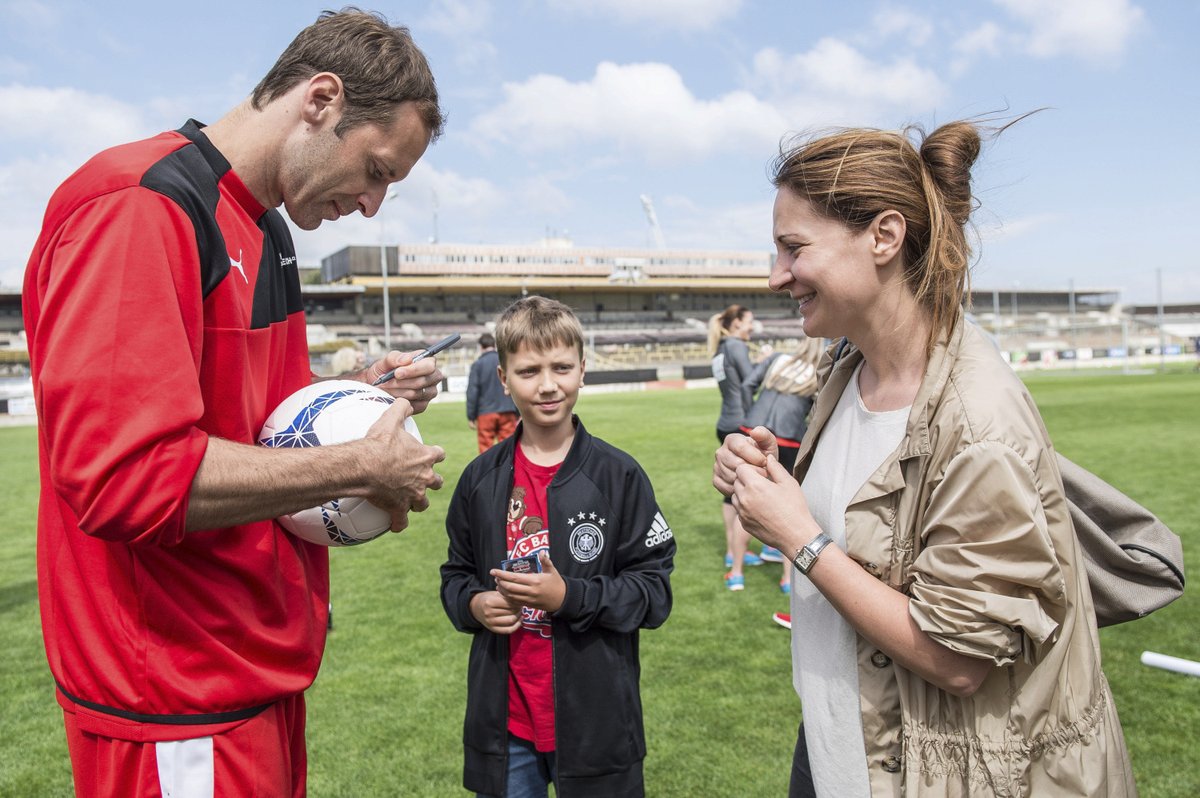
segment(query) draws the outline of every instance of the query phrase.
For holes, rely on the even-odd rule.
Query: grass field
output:
[[[643,697],[648,738],[647,787],[650,796],[784,796],[799,707],[790,684],[788,633],[770,622],[770,614],[787,606],[777,589],[778,565],[748,570],[746,592],[729,595],[721,585],[723,537],[718,500],[709,483],[718,399],[714,390],[588,395],[586,389],[577,409],[591,431],[634,454],[648,471],[678,542],[674,612],[664,628],[642,634]],[[468,637],[453,631],[440,606],[438,568],[445,554],[442,514],[455,478],[475,450],[459,404],[431,407],[421,420],[423,434],[447,448],[447,485],[404,534],[331,554],[335,629],[330,635],[321,672],[308,695],[310,794],[317,796],[460,796],[461,736]],[[1028,380],[1059,450],[1152,508],[1183,538],[1190,580],[1200,578],[1200,533],[1194,484],[1200,440],[1200,376],[1181,371],[1159,375],[1035,376]],[[8,524],[12,544],[0,564],[0,796],[70,795],[70,775],[61,720],[41,645],[35,581],[36,433],[32,428],[0,428],[0,498],[12,511]],[[1106,672],[1113,687],[1143,797],[1200,796],[1200,680],[1141,666],[1143,649],[1200,660],[1200,603],[1194,585],[1187,596],[1148,618],[1102,631]]]

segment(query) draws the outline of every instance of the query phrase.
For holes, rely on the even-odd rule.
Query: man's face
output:
[[[386,126],[365,123],[352,128],[339,137],[333,132],[340,116],[330,116],[318,126],[312,126],[286,146],[281,166],[282,203],[288,215],[297,226],[305,230],[314,230],[325,220],[331,221],[358,211],[371,218],[378,210],[390,185],[404,179],[425,151],[429,142],[429,134],[414,104],[405,102],[399,106],[390,124]]]

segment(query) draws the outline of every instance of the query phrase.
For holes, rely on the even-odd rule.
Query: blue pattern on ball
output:
[[[303,448],[322,445],[314,430],[315,420],[326,407],[342,398],[363,393],[355,390],[338,390],[317,397],[300,411],[287,428],[271,436],[260,441],[262,445],[275,448]],[[382,396],[366,394],[362,398],[386,404],[390,403]]]

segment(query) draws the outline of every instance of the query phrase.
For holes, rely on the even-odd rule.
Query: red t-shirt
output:
[[[509,680],[509,732],[522,739],[532,741],[538,751],[555,751],[555,719],[551,620],[545,611],[524,607],[522,613],[522,627],[510,637]],[[542,466],[529,462],[518,442],[514,458],[514,484],[508,507],[507,522],[507,548],[510,558],[549,552],[546,492],[560,465]]]

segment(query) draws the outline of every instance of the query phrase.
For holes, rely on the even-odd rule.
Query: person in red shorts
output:
[[[362,440],[334,447],[275,449],[254,445],[263,421],[282,399],[312,381],[296,256],[280,204],[301,230],[353,213],[375,215],[391,183],[404,179],[443,126],[433,74],[408,33],[375,15],[350,9],[325,13],[290,44],[251,96],[209,127],[191,120],[177,130],[101,152],[66,180],[52,198],[25,276],[23,303],[37,410],[41,488],[38,524],[38,582],[43,634],[79,795],[304,795],[306,784],[304,692],[317,673],[324,646],[329,587],[327,550],[287,534],[274,518],[346,495],[363,496],[390,512],[395,531],[428,505],[427,490],[440,488],[441,447],[424,445],[403,431],[406,416],[424,410],[443,377],[432,358],[412,364],[413,353],[392,352],[351,377],[369,382],[396,367],[385,389],[398,399]]]
[[[490,332],[483,332],[479,339],[481,354],[472,365],[469,373],[466,397],[466,412],[469,425],[476,431],[479,453],[483,452],[512,435],[515,431],[518,420],[518,415],[515,404],[505,391],[499,377],[499,357],[495,347],[495,338]]]

